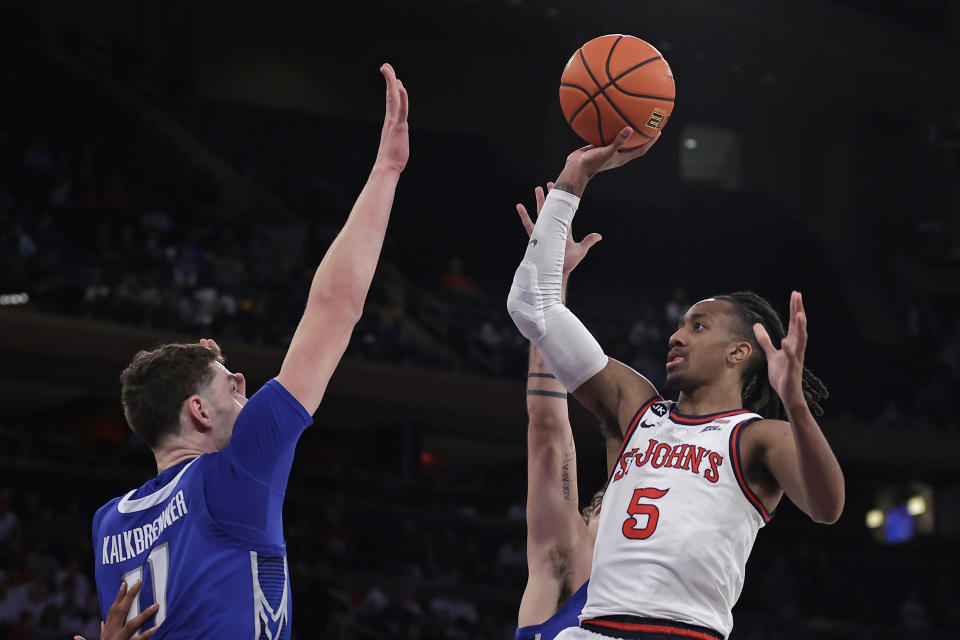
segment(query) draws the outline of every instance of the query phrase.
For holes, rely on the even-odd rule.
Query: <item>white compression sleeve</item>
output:
[[[569,193],[554,188],[548,194],[535,226],[524,257],[517,270],[508,296],[507,307],[512,319],[522,334],[537,346],[554,375],[569,391],[574,391],[606,366],[608,359],[598,343],[576,316],[562,302],[562,271],[568,232],[579,203],[579,198]]]

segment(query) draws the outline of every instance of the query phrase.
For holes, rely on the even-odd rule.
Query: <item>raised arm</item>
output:
[[[568,415],[567,392],[550,371],[536,346],[531,344],[527,380],[528,444],[527,504],[526,508],[528,580],[518,614],[519,627],[542,623],[557,611],[558,602],[565,600],[589,578],[592,546],[587,538],[586,524],[578,509],[576,451]],[[563,267],[563,291],[571,272],[600,238],[599,234],[590,234],[578,243],[568,236]],[[524,206],[518,203],[517,209],[528,236],[535,226]],[[538,212],[542,209],[545,198],[544,190],[538,186],[535,191]]]
[[[276,379],[312,414],[319,405],[327,385],[348,344],[354,326],[360,319],[368,290],[379,258],[398,180],[408,158],[408,99],[407,92],[388,63],[380,67],[386,81],[386,113],[378,152],[372,171],[343,228],[326,253],[313,278],[306,307]]]
[[[845,482],[841,468],[829,444],[811,412],[803,392],[804,353],[807,340],[807,321],[801,294],[795,291],[791,295],[788,331],[779,348],[775,347],[762,324],[755,325],[754,331],[760,345],[765,352],[770,383],[781,399],[789,421],[765,420],[746,432],[755,442],[756,458],[775,482],[773,499],[778,500],[781,490],[803,511],[816,522],[831,524],[838,520],[842,512],[845,499]]]
[[[508,311],[521,333],[538,347],[551,370],[568,390],[607,425],[618,425],[621,434],[636,410],[647,400],[656,395],[654,386],[634,370],[606,356],[598,343],[583,325],[564,305],[561,298],[563,253],[570,226],[586,185],[596,173],[616,167],[645,154],[657,139],[629,152],[618,151],[633,131],[626,127],[608,147],[584,147],[570,154],[554,188],[546,199],[543,210],[537,221],[523,260],[517,269],[508,299]]]
[[[541,569],[548,569],[551,555],[559,545],[571,545],[584,525],[579,513],[575,446],[568,415],[567,391],[550,371],[536,346],[531,343],[529,360],[527,390],[528,432],[528,491],[527,495],[528,561],[531,573]],[[599,234],[589,234],[579,243],[574,241],[571,233],[567,234],[563,257],[561,295],[564,299],[569,275],[583,259],[591,247],[602,239]],[[518,203],[517,210],[528,236],[533,232],[534,224],[523,205]],[[539,186],[534,190],[538,215],[544,206],[545,191]],[[554,187],[553,183],[547,183],[548,190]]]

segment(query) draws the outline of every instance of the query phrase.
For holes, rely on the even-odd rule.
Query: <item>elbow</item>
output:
[[[842,513],[842,508],[831,512],[826,512],[812,516],[813,521],[819,524],[832,525],[838,521]]]
[[[810,514],[813,521],[819,524],[834,525],[840,518],[844,508],[844,497],[842,493],[830,504],[825,505]]]
[[[308,308],[312,306],[317,309],[321,309],[338,317],[345,323],[356,325],[361,319],[364,310],[365,298],[353,295],[349,292],[329,291],[331,292],[318,292],[310,297]]]
[[[516,276],[507,298],[507,310],[513,322],[522,335],[536,344],[543,338],[546,332],[545,321],[536,293],[519,285]]]

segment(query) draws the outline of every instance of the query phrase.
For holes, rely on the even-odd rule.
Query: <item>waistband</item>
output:
[[[605,616],[581,621],[580,626],[593,632],[607,637],[632,640],[643,640],[652,636],[668,636],[698,640],[725,640],[723,635],[709,628],[686,624],[670,620],[646,618],[625,615]]]

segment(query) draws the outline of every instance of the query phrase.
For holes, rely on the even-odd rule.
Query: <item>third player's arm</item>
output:
[[[397,184],[408,157],[408,94],[388,64],[381,68],[387,83],[386,112],[378,154],[370,175],[343,228],[329,248],[313,278],[305,311],[291,342],[277,379],[311,414],[317,409],[333,372],[345,351],[355,324],[359,321],[381,250]]]
[[[530,345],[526,403],[528,415],[528,484],[527,493],[528,563],[542,564],[549,562],[549,552],[558,545],[571,545],[583,523],[579,515],[576,458],[576,451],[568,415],[567,392],[550,371],[536,346]]]

